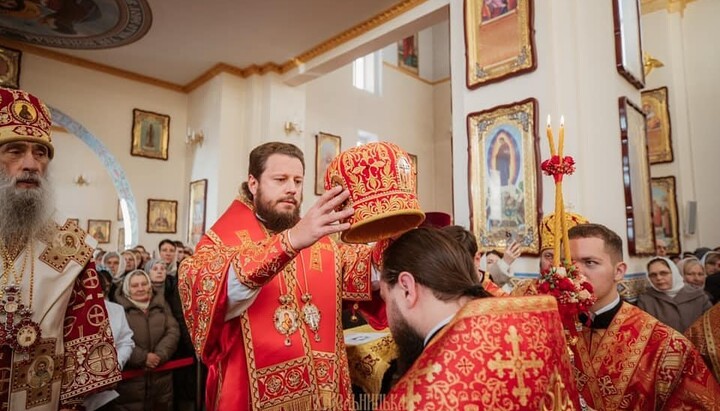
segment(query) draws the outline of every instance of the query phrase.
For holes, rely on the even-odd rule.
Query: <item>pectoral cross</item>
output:
[[[52,398],[52,391],[54,383],[60,380],[62,375],[62,360],[60,356],[55,354],[56,338],[51,338],[42,340],[29,355],[28,359],[15,362],[13,367],[12,374],[11,389],[13,393],[24,391],[26,392],[26,409],[49,403]]]

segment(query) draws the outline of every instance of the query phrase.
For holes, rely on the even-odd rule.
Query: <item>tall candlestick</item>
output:
[[[559,139],[558,156],[562,158],[563,154],[564,146],[564,116],[561,116],[560,128],[559,133]]]
[[[552,116],[548,115],[547,120],[547,125],[546,130],[547,136],[549,143],[551,156],[555,156],[556,153],[555,148],[552,129],[551,124],[551,117]]]

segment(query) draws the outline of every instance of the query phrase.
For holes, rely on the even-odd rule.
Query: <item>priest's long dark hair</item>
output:
[[[465,249],[454,239],[447,234],[436,228],[422,227],[403,234],[388,247],[383,256],[382,269],[382,280],[393,286],[397,283],[399,274],[404,271],[412,274],[416,282],[430,289],[435,297],[444,301],[453,300],[464,296],[475,297],[487,297],[491,296],[483,288],[479,281],[473,260]]]

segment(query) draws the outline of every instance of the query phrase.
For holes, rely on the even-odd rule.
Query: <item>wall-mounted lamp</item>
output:
[[[86,186],[90,184],[89,180],[81,174],[82,175],[77,176],[73,181],[74,184],[81,187],[84,186]]]
[[[297,122],[288,121],[284,123],[284,130],[286,135],[288,135],[294,132],[298,134],[298,135],[302,134],[302,129],[301,125]]]
[[[204,139],[204,134],[202,130],[196,131],[189,127],[187,131],[186,141],[186,145],[193,147],[197,145],[202,146]]]

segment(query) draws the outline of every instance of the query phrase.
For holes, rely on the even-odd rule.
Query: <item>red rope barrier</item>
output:
[[[162,365],[156,368],[152,369],[148,368],[140,369],[129,369],[122,372],[122,379],[126,380],[134,378],[141,376],[144,376],[146,372],[160,372],[167,371],[184,367],[192,365],[194,361],[194,357],[186,357],[188,358],[183,358],[169,361]]]

